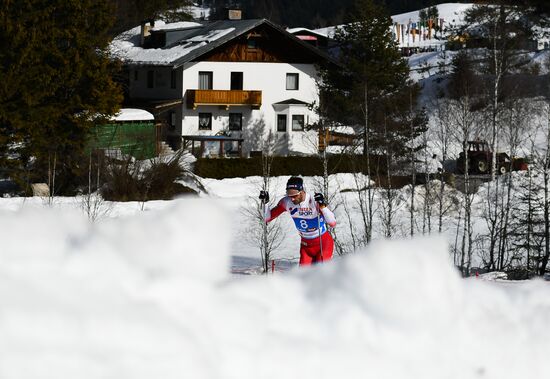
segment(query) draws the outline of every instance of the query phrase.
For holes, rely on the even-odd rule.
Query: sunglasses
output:
[[[300,194],[300,192],[299,192],[295,194],[290,195],[292,194],[287,194],[287,196],[291,198],[295,198],[299,196]]]

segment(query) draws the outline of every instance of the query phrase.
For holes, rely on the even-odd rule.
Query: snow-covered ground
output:
[[[194,5],[184,8],[184,9],[192,15],[193,19],[197,20],[201,20],[208,19],[210,15],[211,11],[211,9],[207,7],[205,7],[198,5]]]
[[[410,379],[541,378],[548,376],[550,343],[550,283],[539,280],[510,282],[493,273],[465,279],[458,277],[448,246],[456,229],[452,205],[461,196],[448,187],[449,207],[442,236],[384,241],[380,219],[375,222],[375,241],[367,248],[336,258],[331,262],[311,268],[296,268],[299,238],[290,219],[283,214],[276,222],[285,238],[273,257],[276,262],[276,275],[239,275],[258,273],[261,260],[254,234],[255,225],[248,212],[254,205],[262,178],[255,177],[203,181],[209,194],[170,201],[103,203],[103,217],[90,224],[78,198],[55,198],[51,204],[40,198],[0,198],[0,379],[71,378],[240,378],[406,378]],[[356,183],[350,174],[330,176],[339,225],[334,230],[347,247],[361,222],[356,199]],[[453,53],[414,54],[409,59],[414,78],[428,88],[436,77],[440,61],[449,62]],[[396,192],[395,236],[406,236],[410,188]],[[274,202],[282,195],[287,177],[273,177],[270,188]],[[474,199],[474,230],[481,233],[485,227],[475,208],[483,202],[484,187]],[[393,21],[405,24],[414,14],[396,15]],[[306,178],[307,190],[316,190],[318,178]],[[548,53],[533,54],[533,62],[544,62]],[[422,207],[422,189],[417,187],[417,206]],[[440,5],[440,17],[452,18],[444,13]],[[381,194],[377,194],[376,203],[381,204]],[[132,37],[119,43],[132,43]]]
[[[43,378],[299,378],[525,378],[546,377],[549,369],[546,357],[550,347],[550,286],[543,281],[507,282],[477,279],[461,279],[450,261],[447,241],[441,237],[410,240],[374,242],[367,250],[340,257],[324,265],[306,269],[295,268],[267,276],[232,275],[230,271],[259,263],[258,249],[245,239],[247,219],[242,209],[250,205],[257,192],[260,178],[205,180],[210,195],[162,202],[112,204],[108,216],[90,224],[74,198],[58,198],[48,207],[40,198],[0,200],[0,379]],[[297,257],[298,238],[284,214],[280,219],[288,240],[275,254],[276,259]],[[273,178],[273,199],[282,194],[286,177]],[[343,175],[330,178],[342,187],[351,185],[349,176]],[[312,191],[314,178],[307,178],[306,184]],[[347,227],[341,218],[336,230]]]

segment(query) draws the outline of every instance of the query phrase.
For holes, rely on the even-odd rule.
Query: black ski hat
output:
[[[299,177],[293,176],[287,181],[286,190],[293,190],[302,191],[304,188],[303,183],[303,179]]]

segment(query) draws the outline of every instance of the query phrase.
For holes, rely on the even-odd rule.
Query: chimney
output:
[[[141,23],[140,40],[140,45],[142,48],[145,44],[146,39],[151,35],[151,30],[154,26],[155,25],[154,20],[150,20],[148,21],[144,21]]]
[[[242,18],[242,11],[239,9],[227,9],[227,19],[230,20],[241,20]]]

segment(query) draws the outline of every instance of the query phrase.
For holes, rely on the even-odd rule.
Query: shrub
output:
[[[169,200],[180,194],[189,193],[195,194],[197,192],[177,182],[182,179],[189,173],[184,167],[181,162],[181,152],[167,161],[160,158],[156,158],[149,161],[137,161],[131,158],[121,161],[113,161],[108,164],[104,179],[104,185],[101,191],[102,195],[106,200],[117,201],[137,201],[160,200]]]
[[[254,157],[252,158],[212,159],[198,159],[195,165],[195,172],[198,176],[217,179],[236,177],[242,177],[262,175],[262,157]],[[271,172],[271,176],[298,175],[308,176],[323,175],[322,161],[318,157],[312,156],[289,156],[285,157],[274,157],[272,163]],[[366,159],[362,156],[336,155],[331,155],[328,159],[328,169],[330,173],[362,172],[366,174]],[[384,173],[385,161],[383,156],[379,156],[371,155],[371,172],[380,174]]]

